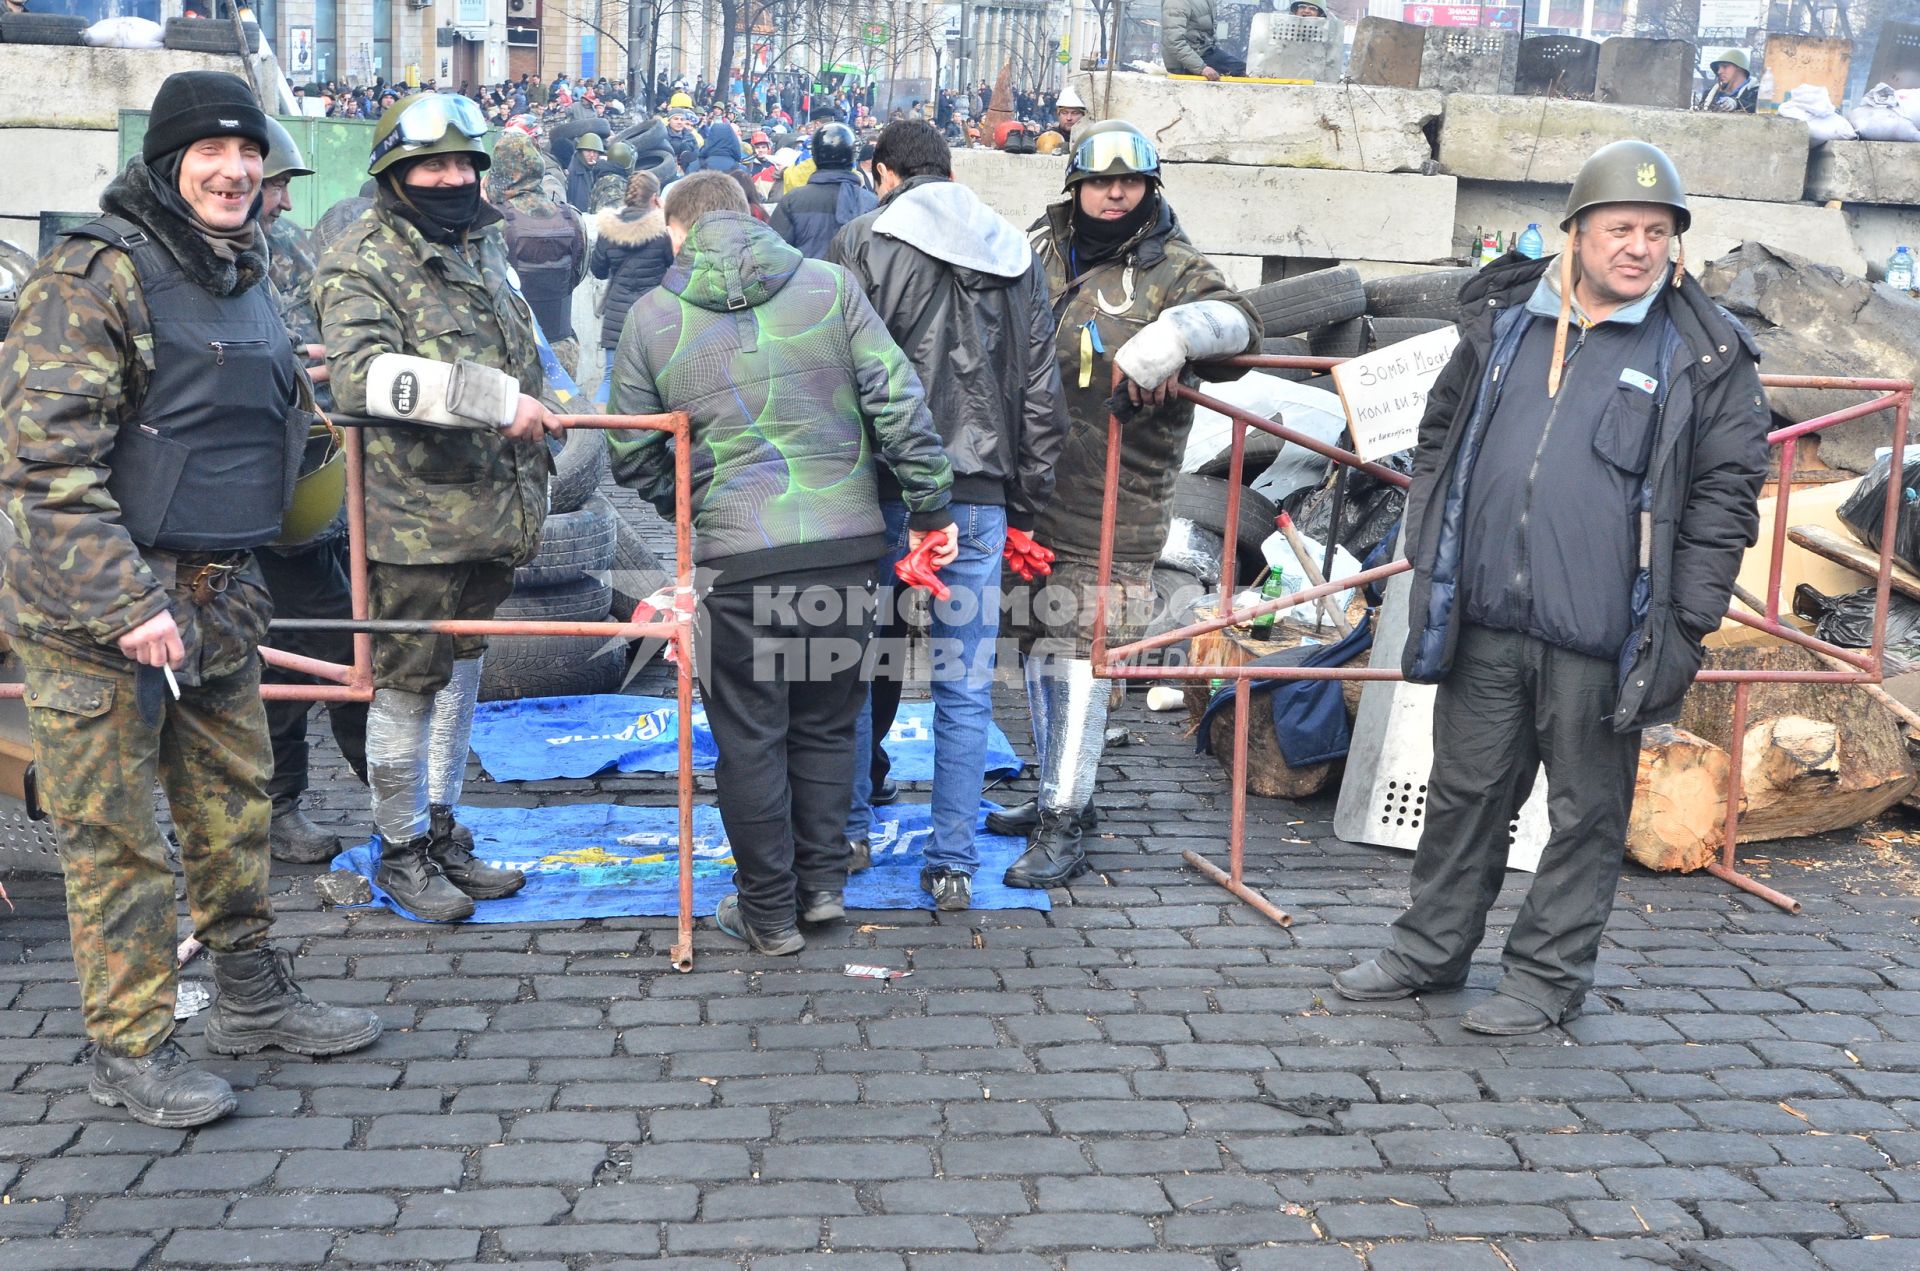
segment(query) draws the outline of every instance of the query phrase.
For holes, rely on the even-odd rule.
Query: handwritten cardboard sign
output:
[[[1389,346],[1334,366],[1332,373],[1348,419],[1355,452],[1373,462],[1413,446],[1428,392],[1459,341],[1458,328],[1448,326]]]

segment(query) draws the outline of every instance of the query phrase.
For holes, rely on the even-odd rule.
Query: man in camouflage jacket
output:
[[[250,552],[279,533],[291,449],[310,423],[311,393],[273,308],[257,289],[265,272],[255,215],[267,138],[265,118],[238,77],[211,71],[173,74],[158,91],[144,147],[101,196],[105,217],[67,236],[29,278],[0,358],[0,497],[16,531],[0,605],[22,662],[39,795],[60,836],[73,952],[93,1054],[90,1096],[156,1126],[197,1126],[236,1106],[227,1081],[196,1066],[172,1038],[176,980],[174,876],[152,806],[156,781],[167,795],[196,935],[211,951],[219,996],[204,1033],[209,1050],[238,1055],[273,1045],[308,1054],[335,1054],[369,1045],[381,1030],[377,1015],[320,1006],[295,987],[286,964],[268,948],[268,743],[257,653],[271,610]],[[171,485],[159,478],[157,457],[177,460]]]
[[[464,427],[374,426],[364,429],[367,546],[371,612],[374,619],[489,619],[512,589],[514,568],[534,557],[545,516],[552,459],[543,437],[558,426],[536,399],[544,386],[532,313],[513,285],[496,211],[480,198],[478,175],[491,161],[478,140],[451,127],[433,144],[382,146],[408,109],[446,108],[425,93],[391,106],[375,129],[375,205],[336,240],[320,260],[313,287],[336,404],[346,416],[366,414],[369,370],[381,355],[400,354],[448,369],[463,365],[508,376],[519,386],[513,420]],[[407,911],[427,920],[453,921],[470,915],[473,900],[509,896],[525,881],[519,871],[491,868],[471,856],[472,837],[452,816],[464,778],[484,638],[380,634],[374,638],[375,696],[368,723],[368,769],[382,858],[374,882]]]

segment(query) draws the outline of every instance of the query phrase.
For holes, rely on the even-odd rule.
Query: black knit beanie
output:
[[[257,142],[264,156],[270,145],[266,117],[247,83],[232,73],[212,71],[185,71],[170,75],[160,86],[152,105],[141,155],[148,164],[205,137],[240,136]]]

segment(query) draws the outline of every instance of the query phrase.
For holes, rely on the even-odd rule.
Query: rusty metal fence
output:
[[[402,631],[447,635],[555,636],[609,639],[660,639],[668,642],[677,665],[678,741],[678,921],[670,959],[677,971],[692,970],[693,837],[692,794],[693,572],[691,558],[690,448],[688,415],[680,412],[658,415],[561,415],[558,420],[568,428],[664,432],[672,438],[675,468],[675,548],[674,601],[669,617],[656,621],[565,622],[494,620],[377,621],[369,618],[365,517],[364,452],[360,426],[397,426],[393,421],[335,419],[341,427],[346,472],[351,618],[342,619],[274,620],[274,628],[352,630],[355,661],[347,666],[300,656],[264,646],[259,651],[265,664],[326,682],[315,684],[264,684],[260,691],[266,700],[369,702],[373,698],[372,635],[377,632]],[[0,698],[22,696],[20,684],[0,684]]]
[[[1765,387],[1874,393],[1867,401],[1769,433],[1769,446],[1777,448],[1779,475],[1766,596],[1742,598],[1752,612],[1730,607],[1728,618],[1810,651],[1841,668],[1833,670],[1704,669],[1697,679],[1735,684],[1721,859],[1706,866],[1712,874],[1793,913],[1800,912],[1799,903],[1736,868],[1744,734],[1751,684],[1764,682],[1833,683],[1875,686],[1881,683],[1900,481],[1888,481],[1882,524],[1888,527],[1877,556],[1876,607],[1871,646],[1864,650],[1835,646],[1782,623],[1779,608],[1796,447],[1800,439],[1836,425],[1887,411],[1893,412],[1891,444],[1894,456],[1904,456],[1914,389],[1911,381],[1849,377],[1761,376]],[[1231,680],[1235,690],[1227,870],[1192,850],[1182,855],[1189,865],[1276,923],[1290,926],[1292,916],[1244,880],[1250,682],[1257,679],[1401,680],[1400,671],[1386,667],[1147,666],[1134,663],[1141,655],[1351,588],[1357,589],[1412,569],[1405,558],[1109,649],[1107,637],[1122,423],[1110,415],[1091,657],[1099,676],[1124,680]],[[1181,384],[1177,395],[1229,418],[1231,442],[1219,591],[1224,608],[1237,593],[1235,562],[1247,429],[1253,428],[1394,485],[1408,486],[1408,476]],[[1344,359],[1251,355],[1225,360],[1231,367],[1327,371]]]

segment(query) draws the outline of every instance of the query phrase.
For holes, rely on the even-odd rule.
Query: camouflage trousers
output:
[[[256,660],[233,674],[182,687],[179,702],[161,687],[161,719],[156,727],[141,717],[133,663],[85,659],[30,644],[19,646],[40,800],[60,835],[71,942],[89,1038],[112,1054],[145,1055],[174,1030],[177,937],[174,878],[154,813],[152,792],[157,781],[165,792],[179,844],[194,932],[209,949],[226,953],[260,947],[270,928],[268,827],[271,811],[265,785],[273,769]]]

